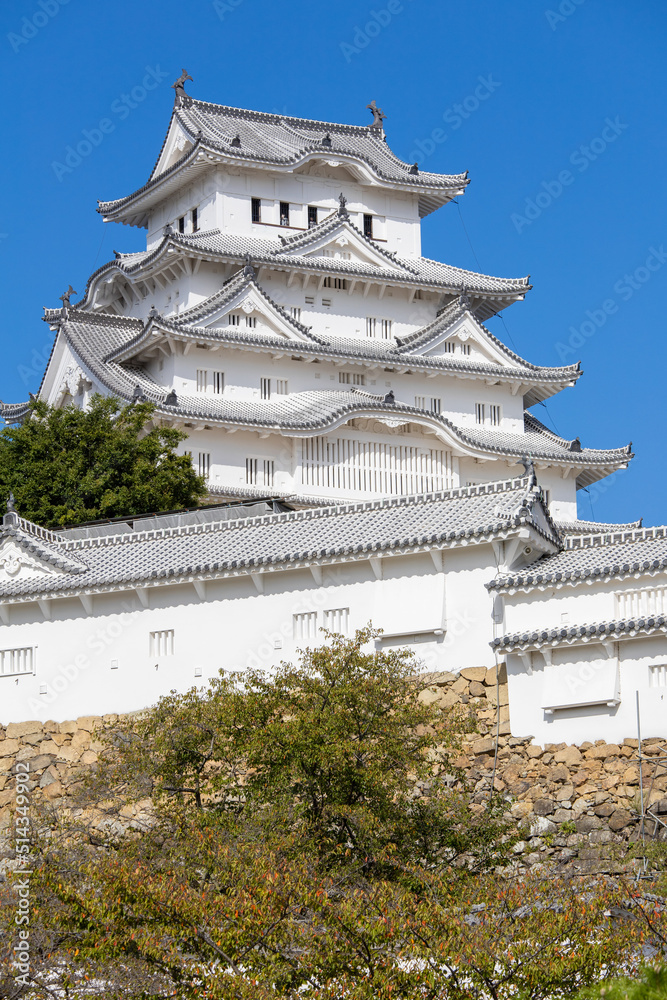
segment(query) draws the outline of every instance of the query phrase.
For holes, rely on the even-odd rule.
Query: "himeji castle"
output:
[[[621,685],[624,655],[647,687],[658,683],[667,653],[663,624],[622,630],[619,609],[667,613],[653,576],[667,564],[667,546],[660,529],[586,523],[577,518],[577,491],[629,465],[632,447],[590,448],[549,431],[530,409],[579,380],[580,366],[548,367],[519,357],[483,324],[530,291],[529,279],[487,276],[421,256],[421,219],[466,193],[468,174],[436,174],[402,161],[388,148],[382,109],[371,101],[368,125],[342,125],[199,102],[186,94],[182,77],[175,85],[175,107],[156,163],[146,183],[125,197],[98,203],[103,220],[146,229],[146,251],[116,255],[92,274],[78,303],[70,286],[61,308],[44,311],[55,341],[38,395],[52,405],[86,406],[93,393],[153,402],[155,422],[187,432],[185,446],[218,506],[202,512],[47,532],[9,509],[0,534],[0,650],[1,705],[12,718],[33,718],[43,702],[45,715],[139,709],[173,686],[184,688],[219,669],[272,663],[317,638],[321,625],[344,633],[371,620],[386,631],[379,646],[413,643],[428,669],[453,669],[505,660],[517,701],[510,706],[514,726],[539,738],[569,738],[584,722],[606,734],[625,725]],[[49,710],[50,689],[72,646],[92,655]],[[125,623],[93,656],[86,638],[97,618]],[[653,557],[646,582],[626,569],[636,544]],[[595,590],[605,633],[573,634],[565,623],[588,626]],[[1,406],[8,423],[27,417],[28,402]],[[577,671],[591,660],[592,678],[579,684]],[[561,583],[575,605],[561,608]]]

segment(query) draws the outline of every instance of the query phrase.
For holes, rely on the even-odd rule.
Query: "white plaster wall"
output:
[[[521,658],[515,654],[508,655],[507,664],[512,733],[517,736],[533,736],[537,743],[578,743],[603,739],[609,742],[618,742],[637,734],[636,695],[639,691],[642,737],[667,737],[667,687],[650,687],[650,665],[667,664],[667,637],[656,636],[623,640],[614,644],[618,668],[620,703],[614,707],[603,704],[556,710],[550,716],[543,711],[545,667],[542,655],[535,652],[532,657],[533,673],[529,674]],[[590,647],[580,647],[582,651],[580,669],[582,684],[590,684],[589,676],[593,665],[587,663]],[[606,651],[599,644],[596,651],[601,663],[606,657]],[[570,646],[567,657],[576,658],[576,648]]]
[[[541,628],[554,628],[563,625],[576,625],[617,620],[626,616],[625,609],[618,605],[619,594],[642,594],[667,588],[667,574],[659,573],[625,580],[591,581],[581,581],[574,585],[565,585],[559,588],[553,586],[505,595],[505,628],[508,633]],[[658,596],[658,603],[640,609],[635,613],[667,613],[664,596]]]
[[[324,610],[350,607],[349,632],[370,622],[395,632],[396,608],[402,608],[401,629],[406,629],[405,644],[413,646],[426,669],[458,669],[466,665],[491,664],[489,600],[482,582],[490,576],[491,547],[485,545],[445,552],[445,578],[428,554],[383,559],[380,580],[368,561],[324,567],[321,587],[308,569],[262,574],[264,593],[259,593],[249,576],[207,583],[204,601],[191,585],[160,586],[149,591],[149,608],[144,608],[133,591],[93,597],[93,615],[87,615],[78,599],[54,600],[51,605],[52,621],[45,621],[36,604],[13,605],[9,624],[0,626],[0,650],[36,646],[35,675],[0,677],[0,721],[4,723],[32,718],[62,720],[88,714],[130,711],[146,707],[171,689],[184,690],[215,675],[219,669],[269,668],[282,658],[294,658],[298,644],[293,637],[293,615],[305,611],[316,611],[320,627]],[[149,653],[149,632],[174,628],[174,656],[157,657]],[[414,639],[409,630],[445,626],[445,635]]]
[[[243,172],[213,168],[181,191],[167,198],[152,211],[148,225],[147,246],[151,248],[161,241],[163,227],[168,223],[177,228],[177,219],[198,206],[200,230],[218,228],[226,232],[258,236],[265,239],[275,239],[274,226],[280,226],[279,207],[281,201],[290,203],[290,227],[280,227],[283,234],[292,235],[307,228],[307,206],[318,206],[318,223],[338,207],[338,198],[341,190],[348,200],[348,210],[353,222],[363,231],[363,213],[375,216],[374,236],[380,244],[402,256],[415,257],[421,254],[421,241],[418,196],[407,193],[387,191],[378,186],[361,184],[343,168],[327,170],[328,176],[318,176],[313,173],[274,173],[250,168]],[[262,203],[261,224],[253,224],[251,217],[251,197],[261,198]],[[188,218],[186,232],[192,231]]]

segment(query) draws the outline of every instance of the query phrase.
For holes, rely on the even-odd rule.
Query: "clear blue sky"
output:
[[[665,454],[665,350],[663,307],[667,277],[667,204],[665,123],[667,10],[664,0],[396,0],[319,2],[262,0],[117,0],[112,4],[50,0],[6,0],[0,12],[4,70],[1,253],[4,282],[0,398],[14,403],[37,389],[52,336],[40,318],[42,305],[55,306],[69,282],[81,293],[89,274],[118,251],[141,249],[145,231],[101,223],[95,201],[126,195],[146,181],[166,130],[173,100],[171,84],[185,66],[195,80],[188,90],[197,98],[230,105],[341,122],[368,123],[371,98],[384,109],[389,143],[398,155],[437,172],[470,171],[472,181],[459,206],[448,206],[424,221],[424,255],[502,276],[531,274],[534,287],[524,302],[514,305],[488,325],[529,361],[551,365],[581,359],[586,372],[578,384],[534,412],[561,433],[596,448],[633,443],[637,454],[629,469],[580,497],[580,516],[623,521],[643,516],[647,524],[667,522]],[[68,172],[61,170],[68,148],[84,141],[86,130],[101,141]],[[106,134],[93,132],[105,117],[113,126]]]

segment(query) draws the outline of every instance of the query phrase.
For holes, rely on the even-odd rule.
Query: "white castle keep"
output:
[[[56,339],[38,395],[51,404],[85,406],[94,392],[155,403],[155,422],[187,431],[186,447],[217,508],[48,532],[9,509],[0,532],[0,723],[143,708],[171,688],[184,689],[224,669],[271,664],[318,640],[320,626],[347,633],[371,620],[385,631],[377,646],[412,645],[429,671],[507,662],[512,732],[546,741],[618,738],[634,732],[635,692],[643,693],[645,735],[663,735],[667,685],[667,543],[664,530],[578,521],[576,491],[628,465],[631,448],[595,449],[556,436],[529,409],[577,381],[580,366],[544,367],[518,357],[484,326],[485,321],[527,294],[530,280],[478,274],[421,256],[421,219],[465,192],[468,176],[429,173],[398,159],[387,146],[382,111],[371,102],[372,124],[355,127],[230,108],[191,99],[180,79],[168,132],[148,182],[126,197],[98,205],[105,220],[147,229],[147,250],[121,255],[92,273],[80,302],[45,311]],[[28,403],[0,405],[7,423],[25,419]]]

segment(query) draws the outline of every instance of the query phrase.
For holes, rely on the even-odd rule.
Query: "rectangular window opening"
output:
[[[280,226],[290,226],[290,207],[289,203],[284,202],[280,202]]]
[[[0,650],[0,676],[14,676],[35,673],[35,651],[34,647],[19,648]]]
[[[217,394],[221,394],[224,392],[225,382],[224,373],[220,371],[216,371],[212,373],[213,388],[213,392]]]
[[[350,608],[329,609],[323,612],[323,625],[328,631],[339,634],[348,635]]]
[[[149,634],[149,653],[151,657],[161,657],[174,655],[174,629],[163,630],[151,631]]]
[[[196,386],[197,392],[207,392],[208,388],[208,371],[204,369],[197,369],[196,376]]]
[[[493,426],[499,426],[501,422],[501,409],[500,405],[491,404],[489,407],[489,412],[490,424]]]
[[[339,372],[339,383],[343,384],[362,385],[366,385],[366,374],[349,372]]]
[[[291,306],[290,309],[290,314],[292,318],[298,322],[301,318],[301,307]]]
[[[484,424],[485,420],[485,404],[481,403],[475,403],[475,418],[477,424]]]
[[[178,230],[180,234],[184,234],[185,232],[185,216],[178,218]]]
[[[261,198],[251,198],[251,219],[252,223],[261,223]]]
[[[363,228],[364,236],[370,239],[374,238],[373,237],[373,216],[370,214],[364,214],[363,219]]]
[[[300,612],[293,615],[293,638],[297,641],[301,641],[313,639],[317,637],[317,611]]]
[[[193,208],[191,212],[192,226],[192,231],[195,232],[199,231],[198,214],[198,208]]]
[[[274,461],[270,459],[266,459],[252,458],[248,457],[245,462],[246,472],[246,485],[265,487],[273,487],[274,481]]]
[[[210,469],[210,453],[198,452],[198,475],[207,478],[209,477]]]
[[[649,683],[650,687],[667,687],[667,664],[660,664],[658,665],[651,665],[649,668]]]
[[[312,228],[317,225],[317,220],[318,210],[316,206],[308,206],[308,228]]]

